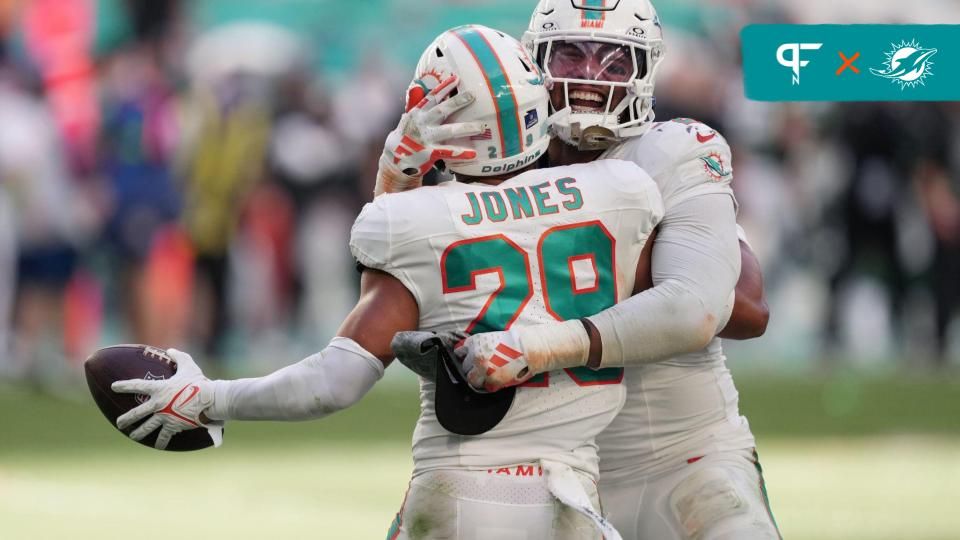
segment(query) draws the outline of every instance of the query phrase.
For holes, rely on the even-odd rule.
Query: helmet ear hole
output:
[[[444,56],[443,52],[440,47],[437,47],[436,50],[436,55],[441,58]]]

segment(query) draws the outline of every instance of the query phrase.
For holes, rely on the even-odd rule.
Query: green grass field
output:
[[[360,406],[325,420],[303,424],[235,423],[228,426],[224,448],[190,454],[159,453],[128,442],[106,424],[89,399],[61,400],[0,386],[0,539],[154,539],[170,539],[166,526],[188,527],[182,538],[298,538],[351,539],[382,538],[403,496],[411,465],[408,440],[418,404],[409,380],[389,381],[373,391]],[[745,378],[739,381],[743,410],[754,426],[774,511],[785,537],[793,540],[956,539],[960,530],[960,514],[953,509],[960,492],[960,381],[835,378],[819,380]]]

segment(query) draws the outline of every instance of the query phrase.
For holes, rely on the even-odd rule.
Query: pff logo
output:
[[[810,61],[801,59],[801,51],[810,50],[818,50],[822,47],[823,43],[785,43],[779,47],[776,54],[778,63],[783,66],[790,68],[793,72],[792,85],[800,85],[800,74],[801,68],[806,67]]]

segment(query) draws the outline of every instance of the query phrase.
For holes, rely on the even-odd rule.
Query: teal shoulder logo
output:
[[[701,161],[704,165],[704,169],[711,178],[715,181],[719,181],[728,177],[733,173],[727,168],[720,153],[712,152],[711,153],[700,158]]]
[[[910,87],[915,87],[919,85],[925,85],[924,80],[928,77],[933,75],[932,68],[934,64],[931,59],[939,50],[933,48],[925,49],[914,39],[909,42],[903,41],[898,45],[891,44],[892,48],[890,52],[885,53],[886,60],[882,69],[870,68],[870,72],[874,75],[888,79],[892,82],[900,85],[901,90]]]

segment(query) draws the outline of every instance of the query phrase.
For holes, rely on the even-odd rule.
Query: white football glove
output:
[[[129,434],[130,439],[139,441],[159,428],[161,429],[154,447],[161,450],[166,448],[173,436],[182,431],[203,427],[207,428],[217,448],[222,442],[223,424],[218,422],[201,422],[200,415],[213,404],[214,390],[211,381],[205,376],[189,354],[175,349],[168,349],[167,353],[177,365],[176,373],[169,379],[163,380],[134,379],[114,382],[110,387],[114,392],[143,394],[149,397],[147,401],[117,418],[117,426],[122,430],[151,414],[151,417]]]
[[[424,175],[439,161],[468,161],[477,158],[475,149],[444,145],[446,141],[478,134],[483,131],[481,122],[471,122],[444,124],[445,120],[455,112],[471,104],[475,99],[472,93],[464,92],[446,99],[458,86],[458,77],[453,75],[442,82],[418,102],[407,104],[407,111],[403,114],[397,127],[387,136],[383,153],[380,158],[375,191],[375,195],[409,190],[420,186]]]
[[[455,353],[463,359],[463,366],[468,382],[476,388],[492,392],[504,387],[519,385],[536,375],[530,368],[523,352],[519,338],[514,330],[483,333],[470,336],[455,349]]]
[[[476,388],[492,392],[502,388],[522,384],[538,374],[564,368],[582,367],[586,364],[589,356],[590,338],[583,324],[578,319],[530,326],[516,327],[506,330],[472,335],[458,345],[454,352],[463,359],[463,366],[468,382]]]

